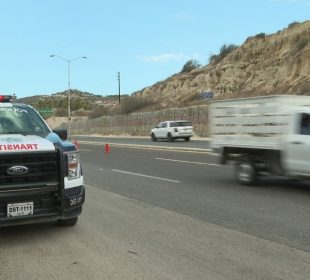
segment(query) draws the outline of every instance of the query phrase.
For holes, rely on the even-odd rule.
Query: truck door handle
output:
[[[304,143],[303,142],[295,141],[291,142],[291,144],[299,145]]]

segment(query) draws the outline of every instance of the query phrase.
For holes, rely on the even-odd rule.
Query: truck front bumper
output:
[[[0,227],[27,224],[46,222],[54,222],[61,219],[66,219],[76,217],[81,214],[83,204],[85,200],[85,186],[79,186],[72,188],[63,190],[63,195],[59,194],[57,187],[41,188],[34,188],[23,190],[16,192],[12,191],[4,192],[0,192]],[[21,203],[23,202],[33,202],[33,215],[24,216],[8,217],[7,210],[7,203]]]

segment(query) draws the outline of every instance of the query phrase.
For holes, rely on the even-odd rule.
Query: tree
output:
[[[224,44],[220,49],[220,53],[217,55],[211,54],[209,58],[209,63],[218,63],[224,59],[224,57],[225,57],[234,50],[238,48],[238,46],[234,44],[228,44],[230,45]]]
[[[186,73],[190,72],[195,69],[200,67],[201,66],[198,62],[197,60],[190,60],[186,62],[183,67],[181,71],[181,73]]]

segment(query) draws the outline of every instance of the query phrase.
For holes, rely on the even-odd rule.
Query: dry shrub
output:
[[[151,105],[155,104],[155,102],[148,98],[143,97],[139,97],[131,96],[130,97],[126,97],[122,100],[121,101],[120,105],[115,109],[114,113],[119,114],[128,114]]]

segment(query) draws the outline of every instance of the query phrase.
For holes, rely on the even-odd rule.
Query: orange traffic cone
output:
[[[74,141],[74,145],[78,148],[76,149],[80,149],[80,145],[76,139]]]
[[[110,153],[110,146],[107,142],[105,145],[105,153]]]

